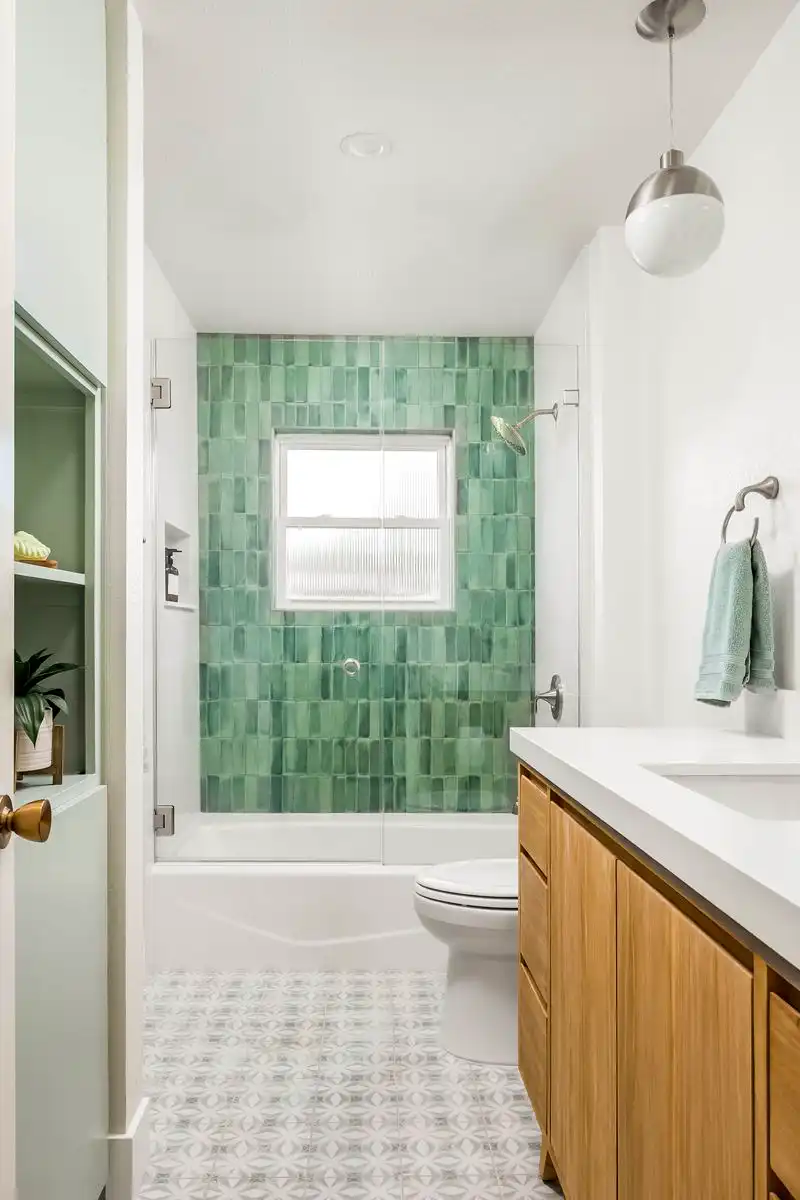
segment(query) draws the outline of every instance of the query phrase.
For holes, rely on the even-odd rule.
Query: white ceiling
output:
[[[632,26],[642,0],[138,0],[146,35],[146,205],[148,242],[198,329],[283,333],[523,334],[533,331],[567,268],[599,224],[622,222],[629,196],[666,146],[666,50],[640,42]],[[793,6],[795,0],[708,0],[709,18],[696,34],[676,46],[677,140],[688,152],[694,148]],[[348,160],[338,150],[342,136],[356,130],[378,130],[390,136],[394,153],[379,160]]]

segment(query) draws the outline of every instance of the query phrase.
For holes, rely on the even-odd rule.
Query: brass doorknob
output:
[[[50,802],[46,799],[31,801],[14,810],[11,799],[6,795],[0,797],[0,851],[7,846],[13,833],[25,840],[42,843],[48,840],[52,825],[52,810]]]

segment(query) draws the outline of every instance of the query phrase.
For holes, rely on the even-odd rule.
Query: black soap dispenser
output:
[[[180,549],[165,547],[165,597],[167,602],[174,603],[179,603],[179,572],[177,567],[174,562],[173,556],[178,553],[181,553]]]

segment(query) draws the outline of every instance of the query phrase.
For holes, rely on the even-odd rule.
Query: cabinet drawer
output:
[[[525,967],[521,964],[519,970],[519,1070],[538,1121],[543,1130],[547,1130],[547,1031],[548,1023],[546,1011],[531,982]]]
[[[519,773],[519,833],[520,843],[545,876],[548,874],[549,858],[549,814],[550,802],[547,787]]]
[[[549,984],[548,888],[538,872],[525,855],[520,855],[519,900],[519,928],[520,952],[536,985],[544,999],[548,1000]]]
[[[800,1198],[800,1013],[773,993],[770,997],[769,1026],[770,1130],[770,1159],[772,1168],[790,1191]]]

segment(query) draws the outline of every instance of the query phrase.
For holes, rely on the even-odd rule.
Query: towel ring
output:
[[[736,506],[732,506],[727,513],[724,519],[721,532],[721,539],[722,543],[726,543],[726,533],[729,522],[735,511],[737,511]],[[759,529],[759,518],[755,516],[753,531],[750,540],[751,547],[753,546],[757,537]]]
[[[736,512],[744,511],[746,496],[753,493],[758,494],[769,500],[774,500],[779,493],[780,485],[777,477],[770,475],[757,483],[747,486],[739,491],[736,495],[733,506],[728,511],[724,519],[721,531],[721,542],[726,543],[726,532],[731,516]],[[751,547],[754,543],[759,530],[759,520],[756,516],[750,541]]]

